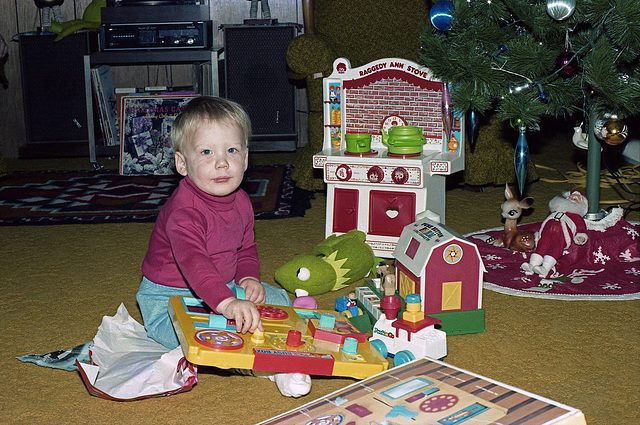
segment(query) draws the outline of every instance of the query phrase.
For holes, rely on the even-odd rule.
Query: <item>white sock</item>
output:
[[[311,388],[311,379],[309,375],[300,373],[279,373],[269,376],[269,379],[275,382],[282,395],[284,396],[297,398],[308,394]]]
[[[542,264],[533,268],[533,271],[539,275],[540,277],[545,278],[553,267],[555,266],[556,262],[556,260],[552,257],[548,255],[544,257],[544,260]]]
[[[534,273],[533,270],[532,266],[528,263],[527,264],[526,262],[521,264],[521,268],[525,273],[527,275],[531,275]]]
[[[536,253],[532,253],[528,263],[524,262],[526,263],[521,264],[521,268],[525,273],[527,275],[532,275],[534,272],[535,267],[540,266],[543,262],[543,257],[540,255]]]

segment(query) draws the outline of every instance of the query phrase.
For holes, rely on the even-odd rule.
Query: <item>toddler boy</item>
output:
[[[259,274],[259,260],[253,231],[254,215],[249,196],[239,187],[248,166],[248,142],[251,130],[250,119],[242,107],[234,102],[217,97],[201,96],[190,100],[173,123],[171,137],[177,171],[184,177],[159,214],[150,238],[149,247],[142,264],[143,279],[137,297],[148,336],[171,349],[178,347],[179,343],[167,310],[169,297],[182,295],[195,296],[203,300],[210,308],[236,323],[236,330],[243,333],[264,330],[255,304],[292,305],[286,291],[261,282]],[[283,394],[297,396],[300,391],[293,393],[286,388],[290,383],[297,389],[303,381],[307,393],[310,387],[310,377],[300,374],[281,374],[275,380]],[[233,290],[238,286],[244,289],[246,299],[237,299]]]

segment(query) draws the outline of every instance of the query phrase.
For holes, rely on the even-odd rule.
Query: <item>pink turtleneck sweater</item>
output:
[[[173,287],[190,288],[208,305],[215,310],[221,301],[234,295],[226,285],[233,279],[237,282],[246,277],[254,277],[259,280],[259,262],[253,229],[254,215],[250,199],[246,192],[240,189],[225,197],[213,196],[200,191],[188,177],[184,178],[161,210],[150,238],[149,247],[142,264],[142,272],[145,277],[155,283]]]

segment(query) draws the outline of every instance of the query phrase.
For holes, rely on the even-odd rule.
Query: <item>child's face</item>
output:
[[[211,195],[218,196],[225,196],[230,194],[239,187],[243,179],[243,175],[248,165],[248,150],[244,147],[241,135],[241,130],[235,125],[224,125],[214,122],[208,122],[197,129],[192,138],[185,145],[184,152],[176,152],[175,157],[176,169],[183,176],[188,176],[199,189]]]

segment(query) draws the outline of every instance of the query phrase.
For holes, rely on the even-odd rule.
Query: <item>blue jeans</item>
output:
[[[168,348],[173,349],[179,346],[180,344],[174,329],[168,312],[169,298],[177,296],[185,296],[198,297],[191,289],[185,288],[178,288],[157,284],[144,277],[136,296],[142,315],[146,332],[148,336]],[[292,304],[288,295],[284,289],[280,289],[263,282],[262,283],[266,292],[265,304],[288,306]],[[235,281],[231,281],[227,285],[232,291],[236,286]]]

